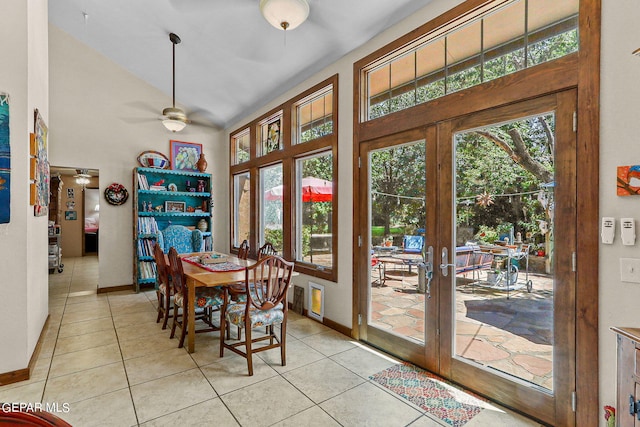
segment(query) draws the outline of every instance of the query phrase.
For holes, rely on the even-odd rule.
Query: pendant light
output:
[[[307,18],[309,14],[309,5],[307,0],[260,0],[260,10],[265,19],[274,27],[285,31],[294,29],[304,22]]]
[[[169,37],[172,44],[173,61],[172,78],[172,107],[165,108],[162,113],[163,117],[162,122],[166,129],[172,132],[178,132],[185,128],[188,121],[185,112],[181,109],[175,107],[175,46],[181,42],[179,36],[173,33],[170,33]]]

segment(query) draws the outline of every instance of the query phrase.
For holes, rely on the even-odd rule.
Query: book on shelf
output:
[[[156,234],[160,231],[157,224],[155,218],[151,217],[138,217],[138,230],[140,234]]]
[[[150,190],[155,191],[166,191],[167,189],[167,187],[162,185],[151,185],[149,188]]]
[[[145,175],[138,173],[137,172],[138,180],[138,185],[139,189],[143,190],[147,190],[149,189],[149,185],[147,179]]]

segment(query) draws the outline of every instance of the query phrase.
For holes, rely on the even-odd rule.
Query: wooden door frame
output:
[[[598,237],[599,229],[599,183],[600,71],[601,0],[580,0],[579,19],[580,52],[547,64],[543,64],[494,81],[489,85],[493,88],[500,86],[511,87],[510,95],[526,100],[530,89],[526,83],[535,79],[546,94],[571,87],[577,87],[578,94],[577,135],[577,157],[581,160],[576,167],[581,180],[581,196],[578,200],[576,210],[577,220],[581,227],[581,238],[577,243],[576,268],[576,281],[579,285],[576,294],[576,410],[575,425],[589,425],[599,417],[599,365],[598,352],[593,353],[593,343],[599,343],[598,323],[599,259]],[[407,43],[430,30],[455,19],[483,1],[477,0],[468,0],[356,62],[353,69],[353,184],[353,229],[352,248],[358,248],[358,235],[361,225],[358,202],[360,198],[359,161],[360,144],[372,139],[409,129],[425,124],[425,116],[431,116],[430,122],[438,121],[436,116],[443,114],[454,117],[457,111],[452,107],[444,111],[442,107],[453,106],[462,95],[466,98],[464,103],[477,92],[485,99],[495,99],[490,89],[483,93],[483,85],[368,122],[360,122],[363,101],[361,70],[371,62]],[[354,249],[352,277],[352,337],[359,339],[358,322],[359,308],[361,304],[358,289],[361,269],[359,251]],[[548,73],[548,68],[557,66],[561,69],[559,73]],[[502,103],[518,101],[505,96]]]
[[[554,156],[555,172],[555,182],[562,184],[555,187],[556,213],[554,217],[554,229],[562,233],[554,246],[554,278],[553,333],[554,338],[553,355],[553,390],[549,393],[542,392],[509,376],[503,378],[490,370],[480,368],[466,360],[460,360],[453,351],[456,335],[454,310],[447,307],[454,306],[455,277],[434,274],[434,281],[441,292],[441,303],[442,311],[440,342],[442,360],[439,374],[456,382],[460,382],[457,378],[467,378],[465,386],[508,407],[528,413],[551,425],[574,425],[574,416],[571,406],[571,395],[575,388],[575,314],[575,274],[572,270],[572,255],[576,250],[577,223],[575,213],[577,193],[576,182],[576,133],[573,129],[573,116],[576,106],[577,93],[573,89],[489,110],[485,110],[438,124],[439,148],[438,169],[445,172],[440,175],[441,182],[438,188],[440,213],[450,212],[455,219],[454,205],[455,191],[453,187],[455,152],[453,137],[456,133],[533,116],[555,111],[555,152]],[[445,246],[452,253],[453,219],[444,218],[438,225],[440,230],[437,253]]]

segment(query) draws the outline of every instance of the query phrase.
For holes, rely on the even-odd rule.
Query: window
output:
[[[250,183],[250,177],[249,173],[245,172],[233,176],[233,233],[232,238],[234,247],[239,247],[243,240],[249,240],[251,227],[250,218],[250,202],[251,198]]]
[[[296,189],[295,193],[296,213],[296,260],[316,265],[320,268],[331,268],[333,264],[332,250],[333,234],[332,220],[333,206],[333,159],[332,152],[312,156],[296,160]]]
[[[578,0],[514,0],[490,3],[466,22],[428,34],[404,49],[371,65],[364,70],[368,103],[364,120],[371,120],[461,90],[573,53],[578,51]]]
[[[283,202],[284,198],[283,171],[282,165],[278,164],[260,169],[260,193],[261,197],[260,212],[260,234],[258,246],[262,246],[264,243],[269,242],[273,245],[277,252],[281,254],[283,249]]]
[[[231,161],[230,173],[233,189],[231,218],[232,224],[231,250],[237,249],[244,239],[248,239],[254,258],[259,247],[269,241],[285,259],[296,261],[296,271],[329,280],[337,280],[337,240],[334,236],[338,221],[336,177],[334,173],[337,167],[337,102],[338,76],[334,75],[241,127],[230,134]],[[324,191],[322,197],[315,195],[314,191]]]
[[[332,112],[333,106],[333,92],[331,88],[327,88],[318,93],[314,94],[300,103],[296,107],[296,131],[297,139],[296,143],[304,143],[329,134],[333,133],[333,116]]]
[[[250,159],[250,129],[245,129],[240,133],[232,137],[233,144],[233,148],[232,153],[233,153],[232,164],[237,164],[245,162]]]

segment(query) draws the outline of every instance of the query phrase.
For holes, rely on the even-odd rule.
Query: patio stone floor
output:
[[[471,280],[471,275],[458,275],[456,295],[456,354],[484,365],[549,389],[553,387],[552,369],[553,309],[553,285],[551,276],[529,273],[529,277],[533,282],[533,289],[530,294],[524,288],[510,292],[508,300],[506,291],[478,285]],[[424,305],[425,295],[417,292],[418,277],[415,269],[411,274],[405,269],[387,269],[383,286],[371,285],[371,325],[420,342],[424,340]],[[520,273],[520,283],[524,283],[524,273]]]

